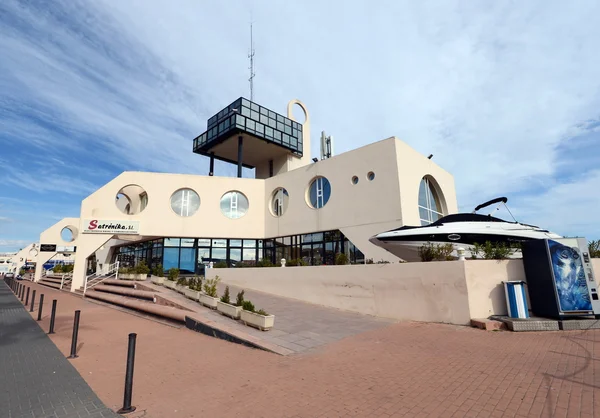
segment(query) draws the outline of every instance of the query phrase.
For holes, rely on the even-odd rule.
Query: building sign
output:
[[[76,246],[57,246],[56,248],[56,252],[64,252],[62,253],[69,252],[76,252]]]
[[[40,247],[40,251],[43,252],[56,252],[56,250],[57,246],[54,244],[41,244]]]
[[[106,220],[90,219],[92,220],[84,220],[84,226],[83,233],[94,234],[139,234],[139,221]]]

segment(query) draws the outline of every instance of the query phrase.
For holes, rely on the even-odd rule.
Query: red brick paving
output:
[[[463,327],[433,324],[403,323],[346,338],[311,353],[285,357],[229,343],[183,329],[176,329],[85,301],[44,287],[46,314],[42,326],[47,331],[49,307],[54,296],[59,300],[55,335],[51,338],[65,355],[69,353],[73,310],[82,309],[79,358],[71,361],[108,407],[118,408],[122,401],[127,338],[129,332],[138,332],[133,400],[139,411],[131,417],[312,417],[600,417],[600,330],[532,333],[489,332]]]

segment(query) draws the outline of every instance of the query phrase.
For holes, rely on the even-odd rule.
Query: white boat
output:
[[[562,238],[562,236],[536,226],[520,223],[516,221],[512,222],[488,215],[478,214],[478,210],[497,203],[506,205],[507,197],[500,197],[478,205],[472,213],[460,213],[445,216],[428,225],[422,226],[405,226],[379,234],[371,238],[370,242],[385,249],[405,261],[421,261],[419,249],[428,244],[439,245],[453,244],[453,250],[451,254],[451,258],[458,258],[458,248],[464,249],[467,258],[472,256],[471,252],[475,243],[484,244],[488,241],[495,243],[515,244],[534,239]],[[515,251],[509,258],[522,258],[521,251]]]

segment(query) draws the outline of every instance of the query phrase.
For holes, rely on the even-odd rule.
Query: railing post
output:
[[[116,413],[123,414],[129,413],[135,411],[136,407],[131,405],[134,367],[135,355],[136,341],[137,333],[130,333],[129,335],[127,360],[125,382],[123,407]]]
[[[116,271],[115,275],[115,279],[118,280],[119,268],[119,261],[118,261],[114,264],[116,264],[115,268],[116,270],[114,271]]]
[[[64,275],[63,273],[61,280],[60,290],[62,290],[64,282]]]

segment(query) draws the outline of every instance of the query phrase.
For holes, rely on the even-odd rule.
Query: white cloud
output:
[[[418,1],[374,2],[309,1],[297,2],[253,2],[257,68],[256,101],[282,112],[289,98],[303,99],[311,113],[314,139],[322,129],[336,137],[336,152],[342,152],[395,134],[454,174],[461,206],[471,206],[498,195],[542,194],[523,202],[510,202],[523,209],[532,223],[548,222],[567,232],[593,228],[594,220],[586,210],[568,210],[578,204],[554,200],[558,189],[563,193],[600,185],[594,173],[561,181],[561,146],[576,150],[582,146],[582,134],[596,133],[600,106],[600,57],[598,51],[600,3],[592,0],[572,2],[531,1],[514,4],[499,2]],[[0,129],[43,151],[57,145],[87,157],[75,161],[83,166],[91,161],[110,161],[114,168],[206,173],[206,160],[191,153],[191,139],[204,130],[207,118],[240,95],[248,95],[247,49],[250,8],[248,2],[203,2],[180,0],[175,8],[162,1],[143,0],[86,2],[60,1],[46,11],[4,0],[9,22],[0,26],[0,41],[4,58],[0,63],[0,109],[12,109],[10,115],[0,114]],[[67,176],[58,171],[48,179],[47,191],[67,187]],[[95,183],[86,178],[74,180],[76,190],[82,191]],[[555,214],[576,213],[556,224]],[[55,133],[47,124],[59,124],[65,132]],[[23,119],[22,114],[33,116],[39,123]],[[547,201],[553,205],[533,203]]]

